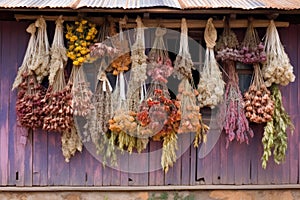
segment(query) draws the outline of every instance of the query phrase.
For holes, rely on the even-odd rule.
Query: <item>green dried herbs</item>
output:
[[[285,110],[282,103],[282,98],[281,93],[277,84],[273,84],[271,87],[271,93],[272,93],[271,97],[275,104],[273,119],[267,123],[264,129],[264,134],[262,140],[264,152],[262,158],[262,166],[265,170],[268,160],[271,155],[273,150],[274,161],[278,164],[282,163],[285,159],[286,152],[288,144],[287,143],[287,128],[289,127],[293,133],[294,126],[289,115]]]

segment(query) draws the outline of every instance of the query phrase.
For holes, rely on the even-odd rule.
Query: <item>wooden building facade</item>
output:
[[[69,163],[65,162],[61,150],[60,134],[56,133],[49,133],[41,130],[29,131],[19,126],[16,119],[16,91],[11,91],[11,87],[25,52],[29,37],[25,31],[31,20],[16,21],[10,17],[18,11],[5,11],[0,20],[0,186],[7,186],[138,186],[197,185],[248,185],[299,184],[300,164],[300,136],[300,103],[299,99],[300,73],[300,16],[296,13],[294,19],[285,13],[280,20],[289,22],[289,27],[279,28],[280,36],[294,68],[296,80],[285,87],[281,87],[284,105],[291,117],[295,126],[294,135],[288,133],[288,149],[285,163],[276,165],[271,157],[266,170],[261,168],[261,158],[263,150],[261,141],[263,132],[262,125],[251,125],[255,134],[249,145],[244,144],[232,143],[227,150],[225,146],[225,137],[222,133],[213,149],[205,157],[200,158],[198,149],[192,147],[192,136],[188,134],[179,136],[179,157],[173,167],[165,174],[162,169],[148,171],[155,165],[160,162],[160,157],[155,157],[146,153],[139,155],[137,159],[127,155],[120,156],[118,160],[118,167],[103,166],[101,162],[92,155],[85,147],[81,153],[76,153]],[[151,142],[145,152],[151,152],[161,147],[161,143]],[[145,173],[135,173],[129,169],[134,169],[136,164],[144,167]],[[260,17],[263,13],[256,14],[252,12],[253,17]],[[219,134],[213,130],[208,134]],[[47,14],[58,14],[47,11]],[[188,19],[188,14],[182,15]],[[241,15],[248,15],[247,11]],[[245,29],[237,31],[243,33]],[[162,17],[163,15],[155,14]]]

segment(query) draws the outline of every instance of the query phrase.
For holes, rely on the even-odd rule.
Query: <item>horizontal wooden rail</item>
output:
[[[161,25],[166,28],[180,28],[181,26],[181,20],[179,19],[143,19],[143,22],[146,27],[156,27]],[[194,29],[197,28],[205,28],[207,21],[205,20],[191,20],[187,19],[188,28]],[[239,20],[235,19],[231,20],[230,21],[230,27],[233,28],[244,28],[248,27],[248,20],[244,19]],[[24,15],[16,14],[15,17],[17,21],[22,20],[33,20],[37,19],[40,15]],[[258,19],[253,21],[254,28],[255,27],[266,27],[268,26],[270,21],[268,20],[260,20]],[[87,17],[90,21],[99,25],[103,24],[105,18],[101,17]],[[136,26],[135,19],[128,19],[126,26],[128,28],[135,28]],[[224,26],[224,21],[222,20],[214,20],[213,22],[216,28],[223,28]],[[289,22],[276,21],[275,23],[277,27],[287,27],[289,26]],[[62,18],[66,21],[74,21],[78,20],[78,16],[65,16]],[[42,16],[48,21],[55,21],[58,17],[59,16]],[[121,19],[115,18],[114,19],[115,22],[117,22]]]
[[[185,186],[146,186],[105,186],[101,187],[77,186],[56,186],[34,187],[0,187],[0,192],[8,191],[11,192],[39,192],[56,191],[60,192],[65,191],[91,191],[95,192],[100,191],[110,192],[129,191],[180,191],[203,190],[270,190],[277,189],[275,190],[282,189],[300,189],[300,184],[282,184],[280,185],[207,185]]]

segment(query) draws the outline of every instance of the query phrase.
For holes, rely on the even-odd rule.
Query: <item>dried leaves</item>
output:
[[[282,103],[282,97],[278,85],[274,84],[271,87],[271,91],[272,95],[271,97],[275,103],[274,114],[272,120],[268,122],[264,129],[264,134],[262,140],[263,148],[264,150],[262,158],[262,166],[265,170],[269,158],[272,154],[272,149],[273,151],[274,161],[278,164],[284,161],[288,144],[287,143],[287,128],[289,127],[293,132],[294,126],[289,115],[285,110]]]

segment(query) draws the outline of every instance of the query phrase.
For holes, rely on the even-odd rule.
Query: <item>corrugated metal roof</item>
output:
[[[85,7],[92,8],[110,8],[133,9],[143,8],[158,7],[166,7],[180,9],[222,8],[254,9],[262,8],[285,9],[300,9],[300,0],[0,0],[0,8],[20,8],[24,7],[29,8],[71,8],[76,9]]]

